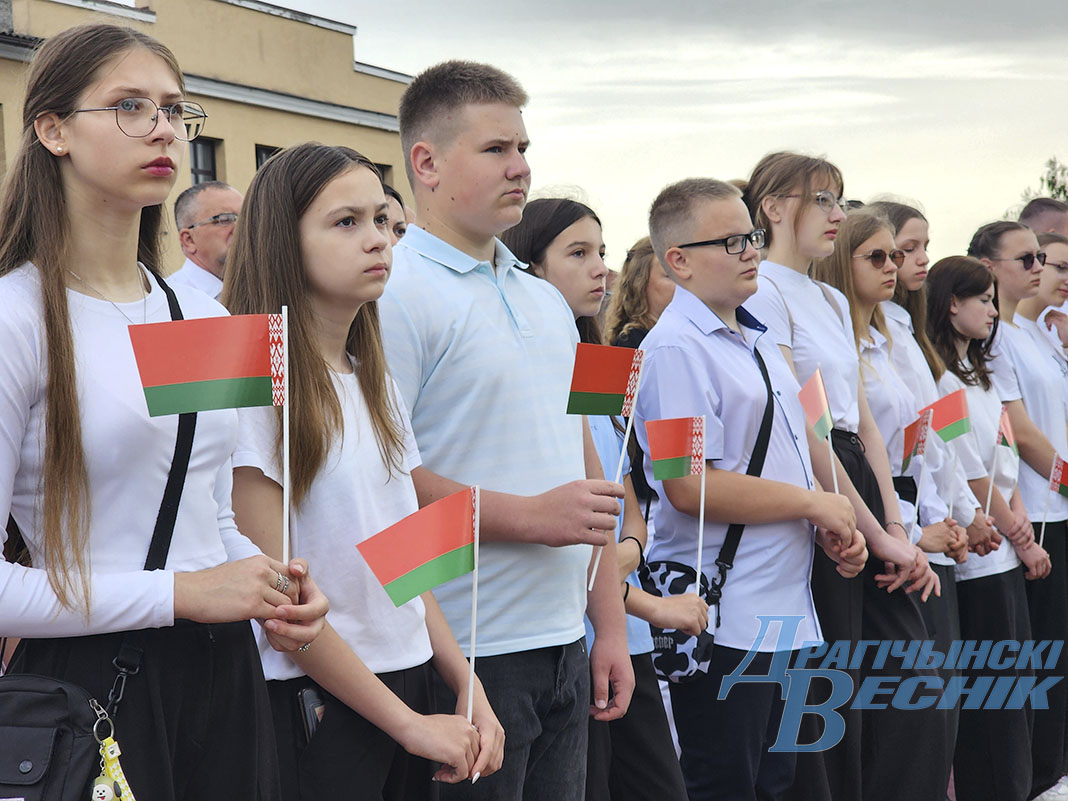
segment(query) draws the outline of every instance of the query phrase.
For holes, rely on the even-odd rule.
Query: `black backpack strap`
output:
[[[145,563],[144,570],[158,570],[165,568],[190,459],[196,425],[197,413],[179,414],[175,448],[169,473]],[[136,631],[126,633],[123,637],[119,652],[113,662],[118,674],[109,695],[107,710],[114,719],[123,694],[127,676],[134,675],[139,672],[144,646],[144,632]],[[152,274],[166,295],[172,320],[180,320],[184,318],[175,293],[158,274]]]
[[[765,363],[758,349],[754,347],[753,352],[767,390],[767,400],[754,448],[746,473],[750,476],[759,476],[762,471],[768,448],[774,415],[773,391]],[[719,604],[728,571],[732,568],[745,524],[733,523],[728,527],[723,545],[716,560],[718,571],[718,577],[710,581],[709,591],[712,598],[710,603],[715,605],[717,610],[717,628],[719,624]]]

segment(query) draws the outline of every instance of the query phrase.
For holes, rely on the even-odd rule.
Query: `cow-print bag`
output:
[[[654,670],[661,679],[676,683],[684,683],[708,672],[713,648],[715,631],[707,628],[696,637],[675,629],[663,629],[651,624]],[[688,592],[695,584],[696,569],[689,565],[672,561],[652,561],[641,565],[639,575],[643,589],[650,594],[658,596],[679,595]],[[732,566],[745,524],[734,523],[729,525],[716,562],[718,577],[711,582],[702,570],[700,594],[715,611],[715,628],[720,625],[720,602],[727,573]],[[767,390],[767,401],[746,475],[757,476],[761,474],[767,451],[774,414],[773,393],[765,364],[758,350],[754,348],[754,354]]]

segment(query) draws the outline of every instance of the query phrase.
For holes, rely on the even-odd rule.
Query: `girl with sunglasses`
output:
[[[930,474],[918,486],[916,479],[902,475],[905,429],[915,418],[920,404],[893,367],[890,356],[891,345],[881,303],[893,297],[899,266],[904,263],[905,253],[895,247],[892,228],[887,217],[864,210],[851,212],[839,229],[834,253],[813,263],[813,276],[842,291],[849,303],[849,316],[854,342],[859,352],[860,372],[864,394],[884,441],[898,499],[911,541],[930,551],[942,552],[959,561],[966,558],[967,534],[950,517]],[[917,774],[906,797],[941,798],[948,786],[952,760],[948,711],[932,709],[910,712],[887,709],[865,713],[866,740],[862,760],[866,782],[893,762],[894,755],[908,761]],[[878,593],[866,599],[864,613],[868,631],[905,629],[913,636],[921,636],[927,630],[915,598],[900,592],[889,595]],[[934,676],[935,670],[904,667],[901,660],[890,660],[885,667],[869,672],[897,677]],[[898,746],[897,754],[884,752],[887,733],[902,733],[909,727],[924,734]],[[945,604],[944,598],[924,592],[918,597],[927,604]],[[868,576],[874,588],[878,571],[869,563]]]
[[[1064,358],[1048,341],[1035,321],[1046,300],[1033,301],[1042,289],[1046,258],[1033,231],[1019,222],[1003,221],[983,225],[973,236],[967,252],[988,267],[996,279],[1001,324],[994,342],[992,365],[994,385],[1006,407],[1022,460],[1019,477],[1020,492],[1027,516],[1021,515],[1022,537],[1011,537],[1016,542],[1030,539],[1045,520],[1045,534],[1040,543],[1049,553],[1052,569],[1046,579],[1026,583],[1033,638],[1037,639],[1068,640],[1068,553],[1065,546],[1068,499],[1050,490],[1049,480],[1055,457],[1068,458],[1068,434],[1065,423],[1068,407],[1065,392],[1066,375]],[[1062,653],[1054,669],[1035,671],[1038,678],[1061,677],[1050,691],[1048,709],[1035,709],[1032,756],[1033,770],[1031,798],[1058,784],[1065,771],[1065,718],[1068,705],[1068,682],[1063,680],[1067,660]],[[1056,286],[1056,269],[1051,267],[1048,287]],[[1017,313],[1022,305],[1028,314]]]
[[[206,295],[180,286],[172,291],[159,276],[163,206],[181,166],[186,142],[197,136],[205,112],[185,99],[184,79],[172,53],[156,40],[129,28],[98,24],[61,31],[41,45],[28,72],[20,141],[0,199],[0,519],[22,532],[32,566],[0,561],[0,636],[22,637],[9,670],[70,680],[104,703],[115,681],[119,647],[138,639],[142,654],[138,672],[129,676],[115,724],[125,774],[138,797],[166,800],[195,794],[206,798],[279,799],[268,698],[249,618],[260,618],[272,647],[293,652],[317,636],[328,606],[299,559],[287,565],[265,556],[235,528],[231,506],[231,459],[237,422],[236,410],[200,411],[164,570],[143,570],[176,449],[178,416],[150,417],[130,340],[129,325],[169,321],[176,306],[186,318],[224,315],[226,310]]]
[[[869,577],[860,582],[848,582],[836,572],[834,562],[817,551],[812,570],[812,593],[826,640],[909,639],[918,631],[897,625],[894,615],[865,616],[866,603],[882,607],[889,592],[906,585],[910,591],[937,592],[937,580],[922,552],[908,541],[894,489],[886,449],[863,392],[848,302],[839,291],[813,280],[808,273],[814,260],[832,255],[840,226],[845,219],[842,176],[837,167],[823,159],[784,152],[769,154],[757,164],[743,194],[756,226],[767,231],[766,259],[760,265],[759,290],[745,306],[766,325],[803,385],[819,367],[824,379],[834,426],[831,436],[835,454],[833,466],[825,445],[809,433],[814,472],[824,488],[832,487],[832,470],[837,472],[839,489],[853,501],[858,529],[865,535],[871,555]],[[819,754],[799,753],[796,781],[790,797],[846,799],[900,797],[900,768],[894,758],[883,758],[881,771],[866,762],[862,789],[860,711],[842,709],[846,724],[844,738],[834,747]],[[862,619],[882,621],[883,627],[862,626]],[[859,686],[860,674],[852,670],[855,686]],[[805,718],[805,725],[816,725],[815,719]],[[898,734],[899,740],[909,740],[909,734]]]
[[[977,498],[990,498],[990,514],[1004,532],[1014,531],[1026,517],[1018,484],[1019,458],[1013,450],[997,444],[1002,405],[990,368],[992,341],[999,329],[995,279],[987,267],[976,259],[956,255],[941,260],[932,267],[927,282],[927,330],[935,357],[930,361],[940,395],[965,390],[972,430],[945,444],[947,453],[958,460]],[[966,562],[956,566],[960,638],[979,641],[1023,641],[1032,637],[1021,558],[1028,568],[1027,578],[1037,578],[1049,573],[1049,557],[1032,541],[1010,545],[1008,541],[987,552],[970,554]],[[955,744],[954,779],[958,800],[1016,801],[1031,797],[1031,709],[981,710],[962,708]],[[969,685],[1005,676],[1006,672],[966,667],[962,671]],[[1010,670],[1009,678],[1023,674]]]

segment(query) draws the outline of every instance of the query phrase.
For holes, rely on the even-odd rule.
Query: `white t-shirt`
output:
[[[861,340],[861,375],[865,393],[875,422],[886,444],[892,475],[903,475],[902,467],[904,454],[904,429],[917,418],[918,402],[891,362],[889,341],[878,330],[872,328],[868,331],[871,340]],[[917,483],[918,525],[910,528],[909,537],[914,544],[920,540],[922,526],[945,520],[948,513],[947,506],[940,497],[932,475],[927,471],[920,472],[918,464],[910,464],[908,473]],[[912,503],[899,498],[905,527],[910,525],[917,512]],[[941,553],[929,553],[929,560],[937,564],[948,565],[954,564],[953,560]]]
[[[403,423],[404,443],[401,472],[394,467],[392,477],[380,454],[371,419],[355,374],[332,375],[342,408],[343,435],[333,442],[323,466],[315,477],[304,500],[292,510],[292,554],[308,559],[317,583],[330,600],[329,622],[372,672],[381,673],[410,668],[428,661],[432,655],[423,602],[417,597],[397,609],[355,546],[419,509],[410,471],[421,464],[408,418],[392,380],[389,386]],[[238,443],[233,458],[234,467],[254,466],[281,486],[282,474],[275,447],[279,420],[273,407],[239,409]],[[261,629],[257,632],[265,675],[268,680],[296,678],[305,674],[294,662],[271,647]]]
[[[769,336],[775,344],[791,348],[793,364],[799,383],[803,385],[820,367],[822,373],[835,428],[857,433],[859,425],[859,362],[847,300],[838,289],[817,282],[793,269],[765,260],[759,267],[758,292],[745,302],[745,308],[767,327]]]
[[[996,489],[1008,503],[1016,484],[1020,459],[1011,449],[996,445],[1002,402],[995,387],[985,391],[981,386],[967,386],[952,372],[946,371],[939,380],[938,387],[942,395],[965,389],[971,425],[971,431],[945,443],[950,453],[959,455],[960,463],[968,480],[974,480],[992,475]],[[984,556],[969,552],[966,563],[956,565],[955,573],[958,582],[1009,571],[1021,563],[1010,542],[1004,537],[999,549]]]
[[[890,359],[898,374],[912,392],[918,405],[917,411],[935,402],[941,397],[926,359],[914,335],[911,317],[906,309],[891,301],[881,303],[891,337]],[[975,510],[981,506],[968,487],[966,478],[962,470],[953,471],[954,460],[939,437],[931,435],[927,441],[925,455],[915,461],[917,466],[910,465],[908,474],[918,478],[919,463],[926,462],[927,473],[933,477],[940,497],[945,500],[953,498],[953,518],[965,529],[974,522]]]
[[[1037,428],[1042,432],[1062,459],[1068,457],[1068,405],[1065,393],[1064,359],[1037,329],[1034,323],[1017,314],[1014,322],[1019,325],[999,324],[997,338],[1000,342],[1000,353],[991,362],[995,384],[1002,402],[1022,399],[1028,415]],[[1068,519],[1068,498],[1049,491],[1049,475],[1040,475],[1021,460],[1019,478],[1021,497],[1032,521],[1041,521],[1048,505],[1047,521],[1063,521]]]
[[[232,476],[230,457],[236,437],[237,412],[230,410],[199,412],[191,456],[165,571],[145,572],[143,568],[175,448],[178,416],[149,417],[128,331],[130,320],[156,322],[171,320],[166,295],[152,278],[146,300],[117,305],[69,290],[67,294],[74,345],[83,445],[87,461],[90,519],[87,539],[92,601],[88,620],[82,611],[62,609],[42,568],[29,569],[0,561],[0,634],[24,637],[59,637],[172,625],[174,572],[199,570],[260,553],[256,547],[236,530],[230,503]],[[0,520],[13,515],[23,534],[35,565],[42,565],[41,485],[44,459],[47,365],[38,270],[30,264],[0,277],[0,457]],[[224,307],[202,293],[180,287],[175,290],[185,318],[226,315]]]

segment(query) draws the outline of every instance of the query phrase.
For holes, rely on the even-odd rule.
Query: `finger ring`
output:
[[[291,579],[287,576],[283,576],[284,580],[284,584],[281,590],[283,594],[287,593],[291,583]]]
[[[275,586],[276,591],[282,591],[283,581],[283,577],[281,573],[276,571],[276,577],[277,575]]]
[[[311,643],[309,642],[308,642],[299,647],[297,650],[302,653],[306,652],[310,647]]]

